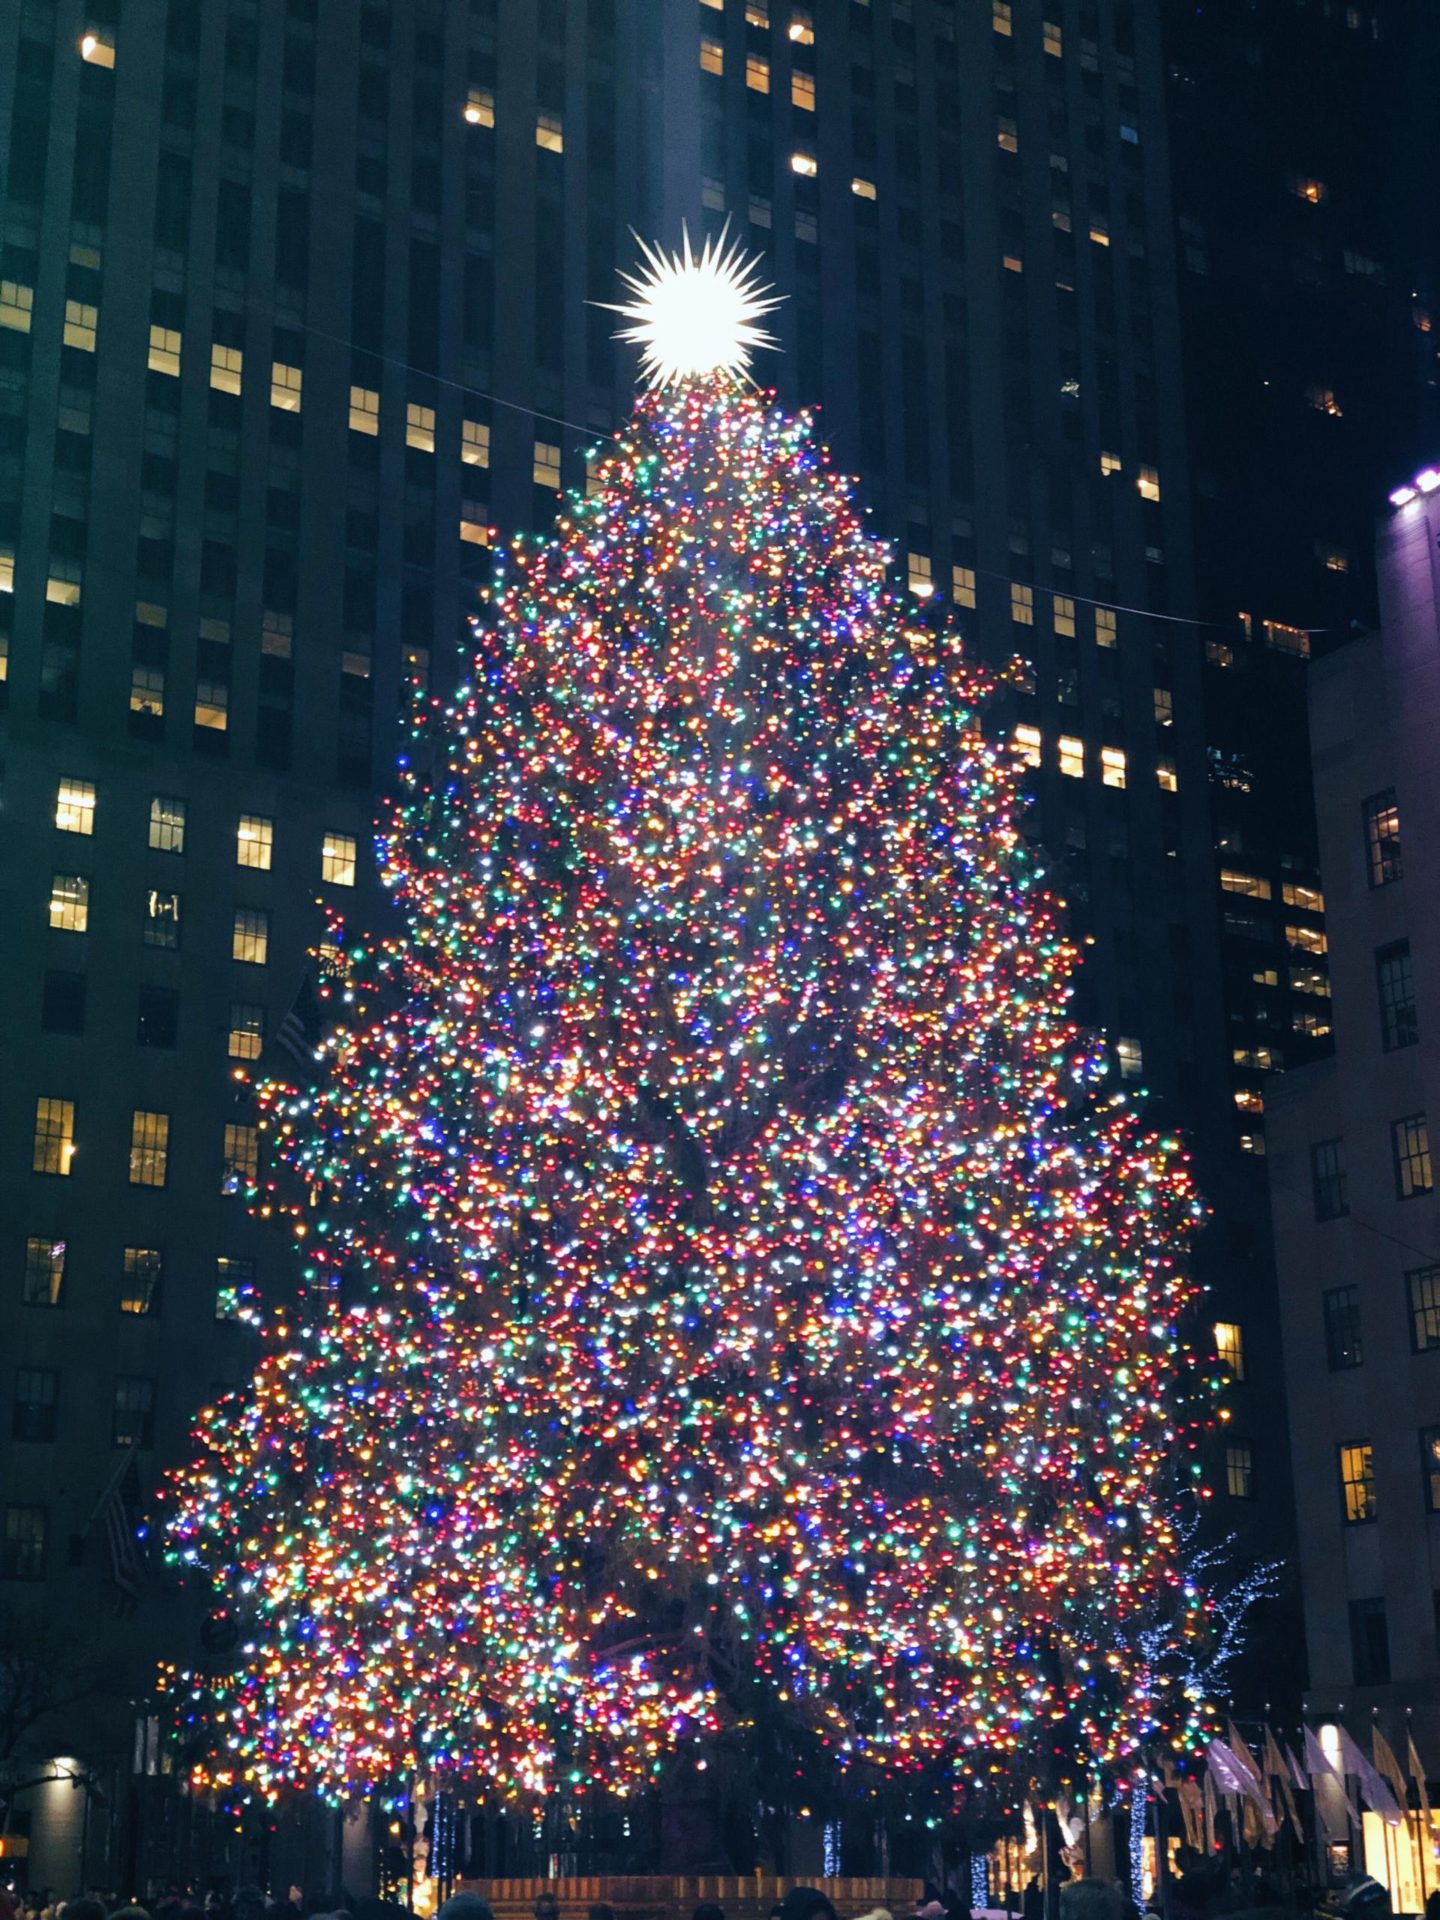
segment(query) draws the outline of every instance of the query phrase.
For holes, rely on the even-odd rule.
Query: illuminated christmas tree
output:
[[[309,1286],[296,1314],[274,1318],[251,1392],[205,1417],[169,1530],[173,1558],[202,1568],[243,1631],[237,1668],[198,1703],[221,1737],[209,1777],[333,1794],[447,1773],[527,1797],[595,1784],[627,1792],[729,1726],[785,1723],[836,1771],[1026,1780],[1119,1765],[1144,1742],[1192,1743],[1205,1710],[1188,1682],[1208,1605],[1184,1575],[1178,1519],[1197,1456],[1181,1318],[1193,1295],[1184,1255],[1199,1212],[1177,1142],[1154,1134],[1066,1010],[1075,955],[1020,828],[1022,767],[981,730],[987,683],[942,622],[917,622],[887,587],[887,560],[803,418],[786,418],[744,373],[767,302],[743,259],[687,252],[637,278],[630,314],[653,385],[548,542],[520,545],[482,614],[468,685],[420,714],[380,842],[405,934],[352,956],[349,1016],[328,1045],[319,1089],[265,1093],[280,1164],[262,1199],[295,1215]]]

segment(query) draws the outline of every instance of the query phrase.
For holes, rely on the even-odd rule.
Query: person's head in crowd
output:
[[[450,1896],[438,1909],[436,1920],[494,1920],[491,1906],[479,1895],[470,1891],[461,1891]]]
[[[1071,1881],[1060,1888],[1060,1920],[1125,1920],[1125,1902],[1119,1888],[1112,1882],[1095,1876]]]
[[[781,1903],[781,1920],[836,1920],[834,1908],[827,1895],[819,1889],[811,1886],[800,1886],[789,1889]]]
[[[598,1902],[590,1905],[588,1912],[588,1920],[615,1920],[614,1910],[608,1903]]]
[[[725,1920],[724,1910],[716,1903],[709,1901],[701,1901],[694,1910],[692,1920]],[[590,1920],[594,1920],[593,1913]]]

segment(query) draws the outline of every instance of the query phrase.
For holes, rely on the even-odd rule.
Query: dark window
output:
[[[1377,1506],[1372,1445],[1367,1439],[1342,1444],[1338,1451],[1343,1517],[1346,1524],[1352,1525],[1376,1520]]]
[[[143,937],[146,945],[171,950],[178,949],[180,944],[181,902],[179,892],[151,889],[146,892],[143,923]]]
[[[137,1041],[141,1046],[173,1048],[177,1045],[178,1029],[178,992],[164,987],[144,986],[139,991],[137,1026]]]
[[[1433,1181],[1427,1121],[1425,1114],[1414,1114],[1392,1122],[1392,1147],[1394,1160],[1397,1198],[1404,1199],[1431,1192]]]
[[[1362,804],[1369,884],[1373,889],[1402,878],[1402,866],[1399,821],[1395,790],[1388,789],[1366,799]]]
[[[1331,1371],[1347,1370],[1362,1365],[1363,1355],[1358,1286],[1348,1285],[1327,1290],[1323,1296],[1324,1317],[1327,1363]]]
[[[138,1376],[121,1376],[115,1381],[112,1436],[117,1447],[150,1447],[153,1443],[154,1421],[154,1396],[153,1383],[149,1378]]]
[[[1324,1221],[1348,1215],[1348,1203],[1343,1139],[1336,1138],[1311,1144],[1311,1159],[1315,1217],[1317,1221]]]
[[[20,1441],[41,1442],[53,1441],[56,1435],[57,1419],[58,1374],[51,1368],[21,1368],[16,1371],[12,1429],[13,1438]]]
[[[246,1305],[252,1302],[255,1292],[255,1263],[253,1259],[219,1255],[216,1264],[216,1319],[227,1321],[239,1321]]]
[[[1409,940],[1382,947],[1376,954],[1376,970],[1382,1046],[1386,1052],[1414,1044],[1418,1041],[1418,1023]]]
[[[1364,1686],[1384,1684],[1390,1680],[1390,1661],[1385,1601],[1381,1596],[1351,1601],[1349,1607],[1353,1678],[1355,1684]]]
[[[1440,1266],[1429,1266],[1406,1274],[1412,1345],[1416,1353],[1440,1349]]]
[[[42,996],[42,1026],[45,1031],[56,1033],[79,1034],[84,1031],[86,1004],[86,977],[74,971],[51,969],[45,973]]]
[[[6,1507],[3,1538],[0,1542],[0,1577],[17,1580],[39,1581],[44,1578],[47,1528],[47,1509],[37,1505],[16,1504]]]

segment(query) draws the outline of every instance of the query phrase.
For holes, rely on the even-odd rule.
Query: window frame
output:
[[[1317,1223],[1326,1223],[1349,1216],[1348,1191],[1348,1178],[1344,1152],[1344,1135],[1331,1137],[1310,1143],[1310,1158],[1313,1216]],[[1328,1149],[1336,1149],[1337,1167],[1327,1172],[1321,1172],[1320,1155]],[[1333,1187],[1337,1196],[1336,1205],[1322,1207],[1322,1193]]]
[[[1365,797],[1361,804],[1367,879],[1370,890],[1375,890],[1403,879],[1403,852],[1396,788],[1390,787]],[[1387,830],[1382,823],[1393,818],[1393,826]]]
[[[1428,1117],[1424,1110],[1393,1119],[1390,1128],[1397,1200],[1404,1201],[1422,1197],[1434,1191],[1433,1157],[1428,1132]]]
[[[1378,1499],[1375,1479],[1373,1443],[1367,1439],[1355,1439],[1337,1443],[1336,1454],[1342,1524],[1351,1527],[1374,1524],[1378,1517]],[[1347,1465],[1353,1457],[1364,1454],[1364,1471],[1353,1476],[1347,1475]],[[1352,1491],[1360,1497],[1352,1501]]]
[[[1322,1294],[1322,1327],[1324,1333],[1327,1371],[1332,1373],[1356,1370],[1364,1364],[1364,1345],[1359,1286],[1352,1282],[1325,1289]],[[1344,1358],[1345,1347],[1341,1343],[1341,1317],[1336,1305],[1342,1296],[1348,1296],[1345,1302],[1344,1324],[1350,1335],[1354,1358]]]

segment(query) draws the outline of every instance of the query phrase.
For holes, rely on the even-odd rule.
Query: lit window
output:
[[[1416,1044],[1418,1040],[1418,1014],[1409,940],[1404,940],[1379,949],[1375,957],[1383,1051],[1392,1051]]]
[[[1012,622],[1029,626],[1034,625],[1034,596],[1032,587],[1012,582],[1010,589],[1010,607]]]
[[[13,548],[5,547],[0,549],[0,592],[14,593],[14,564],[15,558]]]
[[[181,919],[181,896],[175,891],[147,889],[144,899],[144,913],[142,923],[142,937],[145,945],[165,950],[178,950],[180,943]]]
[[[1348,1525],[1372,1521],[1376,1518],[1377,1506],[1372,1447],[1368,1440],[1342,1444],[1339,1450],[1339,1461],[1343,1518]]]
[[[977,603],[976,594],[977,578],[975,569],[968,566],[957,565],[952,567],[952,596],[956,605],[974,608]]]
[[[806,177],[815,177],[819,171],[815,157],[807,152],[796,151],[792,153],[790,162],[792,173]]]
[[[992,0],[992,25],[995,32],[1008,37],[1013,34],[1013,10],[1010,0]]]
[[[1023,273],[1023,260],[1019,255],[1005,252],[1002,256],[1002,266],[1004,270],[1018,274]]]
[[[1316,542],[1314,546],[1315,555],[1326,570],[1341,573],[1349,573],[1349,557],[1346,549],[1327,542]]]
[[[91,29],[85,33],[80,42],[81,57],[86,63],[107,69],[113,69],[115,62],[115,50],[113,41]]]
[[[322,878],[326,883],[353,888],[356,881],[357,855],[357,841],[354,836],[334,832],[325,834],[322,845]]]
[[[173,377],[179,377],[181,369],[181,336],[178,330],[152,325],[149,330],[149,346],[147,364],[149,370]]]
[[[60,830],[88,836],[93,835],[96,800],[96,791],[93,783],[70,778],[62,778],[58,786],[54,825]]]
[[[814,111],[816,106],[816,83],[814,75],[796,71],[791,76],[791,98],[793,106],[804,111]]]
[[[412,403],[406,406],[406,443],[409,447],[433,453],[435,449],[435,409]]]
[[[1417,1353],[1440,1349],[1440,1266],[1432,1265],[1406,1273],[1407,1294],[1410,1316],[1412,1347]]]
[[[1282,886],[1282,897],[1284,904],[1319,914],[1324,912],[1324,897],[1321,889],[1305,884],[1286,881]]]
[[[1014,734],[1015,744],[1027,766],[1038,767],[1041,763],[1041,733],[1038,727],[1027,724],[1016,725]]]
[[[1426,1115],[1421,1112],[1393,1121],[1391,1128],[1397,1199],[1405,1199],[1429,1193],[1434,1185]]]
[[[162,1270],[162,1257],[159,1250],[151,1248],[124,1247],[120,1311],[135,1315],[150,1315],[159,1311]]]
[[[745,9],[745,18],[748,25],[761,29],[768,29],[770,23],[768,0],[748,0]]]
[[[231,1321],[240,1319],[243,1307],[255,1296],[255,1263],[252,1259],[218,1256],[216,1262],[216,1274],[217,1286],[215,1316],[217,1320]]]
[[[1082,778],[1084,773],[1084,745],[1080,739],[1070,736],[1060,736],[1058,743],[1059,766],[1062,774],[1075,778]]]
[[[238,395],[242,391],[243,354],[241,349],[216,344],[211,347],[210,387],[216,390]]]
[[[62,1298],[67,1243],[44,1236],[28,1236],[26,1240],[22,1296],[24,1304],[47,1307],[59,1307]]]
[[[1103,648],[1115,648],[1118,644],[1117,618],[1113,609],[1101,607],[1095,610],[1094,620],[1096,645]]]
[[[1254,1482],[1253,1449],[1248,1442],[1237,1440],[1227,1440],[1225,1451],[1226,1487],[1228,1496],[1239,1499],[1250,1499],[1254,1497]]]
[[[1154,719],[1157,726],[1167,728],[1173,725],[1174,715],[1173,692],[1167,688],[1155,687],[1153,691],[1153,707]]]
[[[1161,497],[1158,470],[1154,466],[1141,465],[1137,481],[1137,488],[1142,498],[1151,502],[1158,502]]]
[[[184,849],[186,818],[186,805],[185,800],[169,796],[152,796],[149,815],[148,844],[152,850],[183,853]]]
[[[380,397],[378,391],[352,385],[350,389],[349,410],[349,427],[351,431],[375,436],[379,431],[379,413]]]
[[[1286,923],[1284,931],[1287,945],[1301,951],[1322,955],[1328,952],[1328,941],[1324,932],[1319,929],[1290,923]]]
[[[592,498],[604,491],[604,471],[606,456],[600,450],[589,450],[585,456],[585,498]]]
[[[875,201],[877,197],[877,190],[874,182],[859,176],[852,178],[851,187],[852,193],[856,196],[871,201]]]
[[[1117,1064],[1122,1079],[1130,1080],[1139,1078],[1143,1071],[1143,1049],[1138,1037],[1117,1036],[1115,1044]]]
[[[263,1048],[264,1036],[264,1009],[253,1003],[231,1002],[226,1055],[231,1059],[252,1060],[259,1058]]]
[[[464,464],[488,468],[490,464],[490,443],[491,431],[489,423],[465,418],[462,422],[461,457]]]
[[[1433,1513],[1440,1512],[1440,1427],[1431,1426],[1420,1431],[1420,1441],[1426,1510]]]
[[[490,529],[486,523],[478,520],[462,518],[459,523],[458,530],[461,541],[470,544],[485,546],[490,544]]]
[[[74,1127],[74,1103],[68,1100],[41,1096],[36,1102],[32,1155],[32,1172],[69,1177],[75,1152]]]
[[[920,598],[927,598],[935,592],[931,559],[926,555],[910,552],[907,556],[907,579],[910,592]]]
[[[1120,456],[1112,451],[1102,450],[1099,457],[1099,463],[1102,476],[1121,471],[1122,465]]]
[[[273,408],[289,412],[299,412],[301,408],[303,383],[303,373],[301,368],[277,361],[272,363],[270,403]]]
[[[1358,1286],[1347,1285],[1326,1290],[1322,1299],[1327,1365],[1330,1371],[1349,1370],[1360,1366],[1363,1361],[1362,1332]]]
[[[807,45],[814,44],[815,37],[812,14],[804,9],[795,9],[792,15],[788,30],[788,36],[792,43]]]
[[[537,439],[534,443],[533,470],[533,480],[536,485],[553,490],[558,490],[561,484],[561,448],[557,445]]]
[[[1267,878],[1238,870],[1222,868],[1220,872],[1220,884],[1224,890],[1250,898],[1269,900],[1272,896],[1271,883]]]
[[[1123,790],[1126,785],[1126,755],[1124,750],[1118,747],[1104,746],[1101,750],[1102,785]]]
[[[1111,244],[1108,229],[1096,220],[1088,229],[1088,236],[1092,243],[1106,248]]]
[[[1053,626],[1057,635],[1074,636],[1076,632],[1075,602],[1073,598],[1057,594],[1053,598]]]
[[[258,1129],[255,1125],[246,1123],[228,1123],[224,1127],[222,1193],[233,1194],[257,1184],[259,1167]]]
[[[1306,400],[1311,407],[1333,418],[1343,417],[1343,411],[1337,400],[1333,389],[1323,385],[1310,385],[1306,391]]]
[[[1245,1377],[1244,1353],[1242,1329],[1238,1323],[1218,1322],[1214,1328],[1217,1356],[1235,1381],[1243,1381]]]
[[[154,1384],[149,1378],[138,1376],[119,1376],[115,1384],[113,1404],[112,1439],[116,1447],[129,1449],[153,1446],[154,1418]]]
[[[1178,792],[1178,778],[1174,761],[1168,758],[1159,758],[1156,764],[1157,782],[1162,790],[1172,793]]]
[[[1398,881],[1403,875],[1398,808],[1395,789],[1387,789],[1366,799],[1362,805],[1369,883],[1372,889]]]
[[[30,333],[32,323],[34,294],[32,287],[10,280],[0,280],[0,326],[24,333]]]
[[[495,127],[495,100],[491,89],[479,86],[471,86],[468,91],[463,117],[469,125],[491,128]]]
[[[535,138],[537,147],[543,150],[558,154],[564,151],[563,123],[560,116],[550,112],[540,112],[537,117]]]
[[[169,1115],[164,1113],[138,1109],[133,1112],[129,1158],[129,1181],[131,1185],[157,1188],[165,1186],[168,1168]]]
[[[224,680],[198,679],[194,709],[194,726],[210,731],[223,732],[228,730],[230,688]]]
[[[1323,1222],[1347,1216],[1349,1212],[1347,1178],[1343,1138],[1333,1138],[1312,1144],[1310,1151],[1314,1215],[1317,1222]]]
[[[1289,187],[1292,194],[1309,204],[1316,205],[1323,204],[1328,197],[1328,189],[1324,182],[1314,177],[1297,174],[1291,174],[1289,178]]]
[[[132,663],[129,696],[129,712],[158,718],[163,717],[166,676],[163,668],[137,662]]]
[[[96,338],[98,323],[98,310],[96,306],[72,300],[66,300],[63,333],[64,345],[93,353],[96,349]]]
[[[273,820],[261,816],[241,815],[238,823],[236,859],[239,866],[267,870],[271,868],[273,851]]]
[[[47,1535],[47,1510],[42,1505],[8,1504],[5,1510],[3,1535],[0,1539],[0,1577],[13,1580],[42,1581],[45,1574]]]
[[[724,50],[722,41],[709,36],[702,36],[700,44],[700,64],[702,71],[715,75],[724,74]]]
[[[724,6],[724,0],[701,0],[701,4],[712,10],[719,12],[723,12]]]
[[[263,908],[236,908],[232,931],[232,957],[235,961],[258,965],[266,964],[268,953],[269,915]]]
[[[49,924],[53,929],[85,933],[88,926],[89,880],[83,875],[58,873],[53,875],[49,907]]]
[[[1057,58],[1063,57],[1063,33],[1060,24],[1044,20],[1042,27],[1044,53]]]
[[[1011,119],[1001,116],[997,122],[997,143],[1002,150],[1013,154],[1018,152],[1018,130],[1015,122]]]

